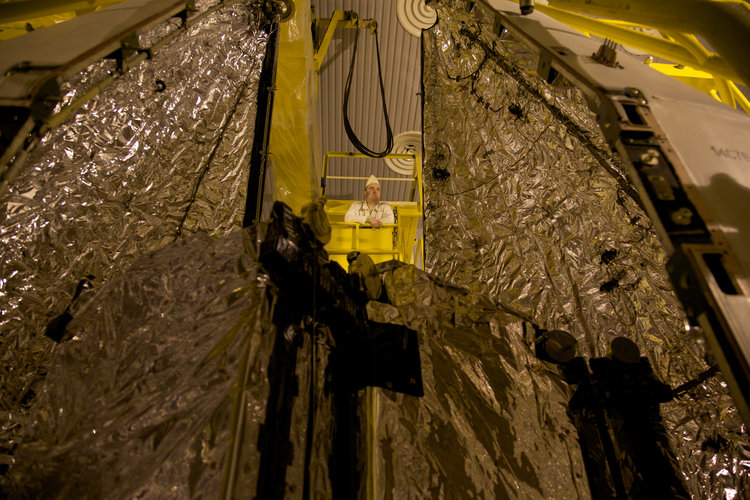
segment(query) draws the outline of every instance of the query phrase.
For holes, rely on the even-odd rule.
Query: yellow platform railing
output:
[[[345,213],[350,205],[357,200],[343,200],[329,199],[326,209],[332,228],[332,238],[326,249],[331,259],[340,263],[344,269],[348,268],[347,255],[352,252],[359,252],[369,255],[376,263],[394,259],[423,268],[424,258],[424,247],[423,236],[420,231],[420,222],[423,216],[423,189],[419,154],[390,154],[386,158],[414,160],[414,168],[411,176],[397,177],[380,177],[380,182],[411,182],[408,201],[392,201],[386,200],[393,209],[396,220],[395,224],[382,224],[381,228],[375,229],[370,225],[344,221]],[[363,154],[343,152],[329,152],[324,155],[322,185],[322,191],[325,195],[329,180],[359,180],[364,181],[369,177],[336,175],[328,175],[329,158],[369,158]]]

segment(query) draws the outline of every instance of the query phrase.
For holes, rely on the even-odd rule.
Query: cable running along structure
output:
[[[394,137],[389,118],[382,75],[377,28],[374,33],[375,39],[377,59],[378,75],[384,117],[386,129],[386,148],[381,152],[377,152],[370,149],[361,142],[353,130],[350,123],[348,113],[348,105],[350,96],[351,86],[358,45],[359,34],[359,30],[356,30],[351,62],[344,90],[343,109],[343,115],[344,125],[347,136],[352,144],[362,153],[371,158],[383,158],[390,153],[393,148],[394,142]]]

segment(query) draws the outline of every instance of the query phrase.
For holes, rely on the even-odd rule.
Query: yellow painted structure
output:
[[[377,27],[377,22],[372,19],[359,19],[356,14],[350,11],[335,10],[330,19],[319,19],[316,21],[327,21],[326,31],[320,45],[316,51],[314,57],[314,68],[316,72],[320,70],[330,43],[335,33],[336,29],[343,28],[357,29],[364,28],[369,29],[373,35]]]
[[[280,25],[276,80],[269,147],[269,157],[272,165],[275,188],[274,199],[286,203],[299,215],[303,206],[318,196],[317,180],[320,176],[319,161],[320,156],[317,124],[317,77],[313,69],[313,42],[311,30],[312,17],[309,0],[296,0],[294,17]]]
[[[396,224],[383,224],[381,228],[375,229],[370,225],[343,221],[350,204],[359,200],[329,200],[326,209],[332,229],[332,237],[326,249],[331,258],[347,269],[348,265],[346,255],[353,251],[368,254],[375,263],[391,260],[397,260],[423,268],[424,260],[424,248],[423,237],[418,234],[419,221],[423,216],[423,190],[420,159],[418,154],[392,154],[385,157],[396,159],[413,159],[415,167],[411,177],[380,178],[380,180],[411,182],[410,196],[408,201],[387,202],[393,208],[396,219]],[[334,157],[368,158],[364,154],[343,152],[329,152],[324,156],[323,167],[323,186],[331,179],[350,179],[366,181],[367,177],[345,176],[327,176],[328,159]]]
[[[22,2],[11,2],[0,4],[0,41],[10,39],[25,34],[31,29],[37,29],[52,25],[87,13],[95,11],[107,6],[119,3],[125,0],[29,0]]]
[[[750,56],[745,47],[750,39],[750,5],[741,0],[664,0],[656,3],[645,0],[630,0],[626,3],[613,0],[549,0],[549,6],[537,2],[535,9],[587,35],[602,37],[676,63],[672,64],[651,64],[655,69],[680,80],[714,97],[728,105],[750,113],[750,102],[738,89],[735,83],[750,84]],[[716,52],[707,49],[697,37],[702,36],[715,47]],[[659,32],[660,37],[643,31]]]
[[[679,80],[712,96],[716,99],[743,110],[750,115],[750,102],[747,98],[738,88],[733,82],[725,80],[723,86],[712,74],[691,68],[672,64],[660,63],[649,63],[649,66],[669,76]]]
[[[746,85],[750,84],[750,54],[747,50],[747,42],[750,38],[750,5],[742,0],[661,0],[657,2],[646,0],[629,0],[625,2],[618,0],[549,0],[550,7],[572,11],[599,18],[612,19],[653,27],[663,34],[677,33],[686,35],[687,39],[677,40],[697,60],[706,55],[713,57],[714,53],[706,51],[701,44],[698,52],[692,42],[686,41],[693,35],[703,36],[716,51],[716,56],[725,62],[737,76],[722,75],[729,79]],[[697,67],[692,64],[681,63],[693,67]]]

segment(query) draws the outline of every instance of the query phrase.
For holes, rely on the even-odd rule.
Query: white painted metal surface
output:
[[[0,43],[0,99],[23,99],[28,96],[40,78],[54,71],[67,75],[73,74],[122,46],[120,40],[125,35],[142,31],[185,8],[186,0],[131,0],[65,22],[43,28],[23,36]],[[21,62],[34,71],[8,71]]]

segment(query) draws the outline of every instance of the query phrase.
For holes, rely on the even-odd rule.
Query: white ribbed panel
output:
[[[353,10],[362,18],[375,18],[378,24],[382,68],[389,115],[394,136],[405,131],[422,130],[420,92],[420,40],[404,30],[397,19],[396,0],[313,0],[316,17],[329,18],[334,10]],[[345,83],[351,60],[351,50],[354,39],[354,29],[339,29],[332,40],[320,73],[319,87],[321,151],[357,151],[347,138],[343,125],[343,96]],[[349,104],[349,117],[351,125],[362,143],[374,151],[384,150],[386,138],[377,73],[375,38],[368,30],[361,30]],[[393,177],[399,176],[386,167],[382,160],[362,159],[334,159],[329,164],[329,175]],[[327,191],[329,198],[348,199],[360,199],[365,182],[343,181],[329,181]],[[383,199],[397,201],[407,200],[409,192],[409,182],[382,181]]]
[[[437,12],[431,7],[425,4],[425,0],[400,0],[397,4],[397,16],[404,29],[414,36],[420,37],[422,29],[429,29],[437,20]]]

